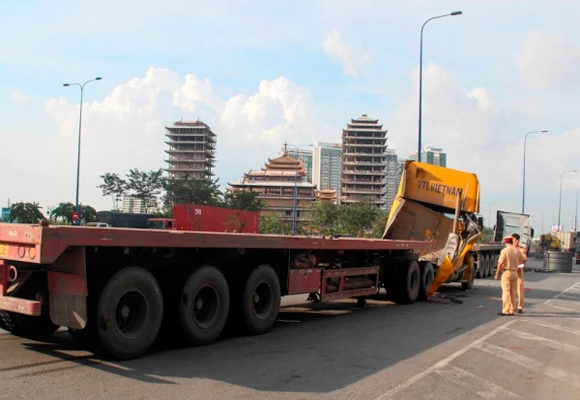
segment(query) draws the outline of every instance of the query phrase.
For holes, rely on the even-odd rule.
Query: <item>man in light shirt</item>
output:
[[[504,240],[506,247],[501,251],[495,276],[496,281],[501,273],[502,301],[502,311],[497,314],[510,316],[514,314],[516,303],[518,275],[517,272],[519,264],[523,264],[527,260],[526,255],[513,245],[514,238],[511,236],[506,236]]]
[[[525,263],[518,264],[518,269],[517,273],[518,277],[517,288],[517,295],[518,299],[517,310],[518,313],[523,313],[524,299],[524,269]],[[512,234],[514,247],[519,248],[521,252],[525,255],[526,253],[526,249],[525,245],[520,245],[519,241],[520,235],[516,233]]]

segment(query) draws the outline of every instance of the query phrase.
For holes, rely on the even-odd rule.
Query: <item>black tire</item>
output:
[[[180,326],[185,337],[191,344],[200,345],[209,344],[217,339],[225,326],[228,317],[230,302],[228,285],[224,276],[216,267],[204,266],[193,272],[188,279],[182,291],[179,312]]]
[[[431,262],[427,262],[422,265],[420,270],[421,274],[420,290],[419,293],[418,298],[421,302],[427,300],[427,291],[431,284],[434,280],[435,275],[433,265]]]
[[[274,270],[269,265],[260,265],[252,271],[246,282],[242,297],[242,313],[246,327],[252,334],[261,334],[269,331],[276,321],[279,312],[281,293],[280,285],[278,277]]]
[[[0,328],[9,332],[16,336],[38,340],[44,339],[56,332],[60,327],[52,323],[48,306],[48,292],[46,284],[46,275],[36,271],[24,284],[20,290],[17,290],[16,296],[24,299],[41,301],[41,316],[32,316],[5,311],[0,311]]]
[[[469,281],[467,282],[461,282],[461,287],[463,291],[469,290],[473,287],[475,279],[475,274],[471,273],[471,276]]]
[[[398,303],[412,304],[417,301],[419,295],[421,284],[421,277],[419,265],[417,261],[411,261],[407,264],[400,267],[398,280],[399,288],[396,294]]]
[[[480,279],[484,278],[485,265],[484,260],[485,262],[485,259],[481,254],[478,261],[476,276],[476,278]]]
[[[163,316],[163,299],[159,285],[151,273],[139,267],[130,267],[121,270],[111,277],[100,294],[97,306],[96,321],[96,332],[99,343],[99,349],[104,355],[116,359],[125,360],[138,357],[147,351],[154,342],[159,332]]]
[[[491,265],[491,260],[489,255],[485,255],[487,256],[484,256],[485,268],[485,275],[484,275],[486,278],[490,276],[491,272],[490,273]]]

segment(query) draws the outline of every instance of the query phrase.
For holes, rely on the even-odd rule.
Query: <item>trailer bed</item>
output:
[[[122,228],[106,228],[63,226],[52,226],[44,227],[37,225],[13,224],[0,224],[0,259],[23,261],[30,263],[49,264],[53,262],[69,247],[141,247],[255,249],[322,250],[358,250],[377,251],[400,250],[427,250],[434,248],[434,243],[426,241],[398,240],[354,238],[336,238],[230,233],[157,230]]]

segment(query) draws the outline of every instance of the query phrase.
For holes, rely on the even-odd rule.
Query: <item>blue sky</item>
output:
[[[574,147],[580,145],[577,105],[580,81],[575,75],[580,65],[580,34],[576,27],[580,5],[572,1],[518,1],[292,1],[175,1],[164,3],[150,1],[96,2],[0,1],[0,29],[3,39],[0,54],[0,140],[11,149],[4,162],[10,175],[0,188],[0,199],[39,201],[46,206],[73,199],[78,92],[75,88],[63,88],[61,83],[103,76],[103,81],[88,84],[85,97],[81,199],[102,209],[110,206],[95,187],[100,173],[125,171],[129,168],[149,169],[163,167],[163,126],[182,118],[206,120],[218,135],[219,166],[216,170],[222,182],[232,181],[249,169],[261,167],[267,156],[274,156],[282,142],[325,140],[338,141],[348,119],[364,113],[377,118],[389,129],[389,140],[403,157],[414,150],[416,139],[417,75],[420,26],[427,18],[459,9],[465,14],[429,22],[425,31],[423,141],[447,149],[450,167],[475,171],[482,181],[482,202],[497,202],[492,208],[517,209],[520,202],[523,134],[530,130],[549,129],[549,135],[533,135],[528,141],[528,204],[533,215],[544,209],[545,219],[556,213],[561,170],[580,168]],[[574,215],[575,194],[580,187],[580,177],[565,175],[563,215],[568,222]],[[37,187],[22,187],[22,181],[35,181]],[[28,163],[22,153],[42,161]],[[194,75],[186,88],[186,76]]]

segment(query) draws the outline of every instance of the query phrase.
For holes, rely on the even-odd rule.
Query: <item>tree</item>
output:
[[[82,204],[79,206],[80,210],[80,219],[86,223],[93,222],[97,221],[96,220],[96,209],[91,206],[87,205],[82,205]]]
[[[219,180],[212,181],[204,179],[170,179],[164,181],[165,195],[163,201],[166,209],[170,209],[176,204],[195,204],[202,205],[219,206],[224,204],[222,198],[223,195],[219,188]]]
[[[160,195],[165,184],[165,178],[162,176],[163,172],[162,168],[156,171],[144,172],[137,169],[131,169],[127,175],[128,180],[127,183],[127,188],[133,192],[135,197],[143,201],[145,209],[153,208],[158,205],[158,196]]]
[[[114,173],[106,173],[100,176],[103,181],[104,182],[96,187],[101,189],[103,196],[111,196],[113,203],[113,209],[118,212],[119,209],[118,204],[126,194],[128,190],[128,185],[126,181],[121,178],[118,174]]]
[[[310,214],[312,217],[312,225],[315,230],[324,235],[335,235],[340,231],[341,225],[341,206],[328,202],[317,201],[313,203],[310,209]]]
[[[30,203],[19,202],[12,205],[11,208],[9,218],[9,222],[26,223],[37,223],[41,220],[45,218],[40,210],[41,208],[38,202]]]
[[[371,227],[372,231],[371,236],[373,238],[382,238],[385,230],[388,219],[388,212],[383,210],[379,209]]]
[[[256,192],[242,191],[234,191],[226,194],[225,196],[225,200],[231,208],[235,209],[253,211],[261,211],[267,204],[262,200],[256,197],[260,194]]]
[[[480,242],[485,243],[490,243],[494,241],[495,237],[494,230],[488,227],[483,227],[482,234],[483,232],[483,236],[479,239]]]
[[[276,214],[266,214],[259,217],[259,232],[262,234],[286,234],[283,226],[283,222],[280,216]]]
[[[51,222],[57,222],[60,218],[64,222],[72,224],[72,215],[75,210],[74,204],[70,202],[60,202],[58,206],[53,209],[50,215]]]
[[[374,204],[367,200],[365,200],[360,202],[349,204],[342,207],[342,216],[345,227],[348,232],[357,237],[364,237],[365,232],[371,229],[375,221],[379,215],[379,210]]]

